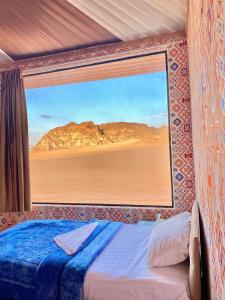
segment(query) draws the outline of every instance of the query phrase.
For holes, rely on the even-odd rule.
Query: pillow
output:
[[[149,241],[148,258],[148,263],[149,267],[157,267],[168,266],[172,265],[177,264],[187,259],[189,255],[189,245],[191,222],[191,213],[186,212],[177,215],[157,224],[153,229],[151,233]]]

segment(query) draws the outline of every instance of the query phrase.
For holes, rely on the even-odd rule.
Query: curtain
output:
[[[21,212],[30,210],[30,188],[29,165],[29,151],[28,128],[25,93],[23,83],[20,72],[20,70],[3,71],[1,78],[0,107],[0,186],[0,210],[3,212],[7,212],[11,211],[16,212]]]

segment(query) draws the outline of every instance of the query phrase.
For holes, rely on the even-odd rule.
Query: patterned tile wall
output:
[[[217,300],[225,300],[225,0],[191,0],[189,10],[189,20],[188,37],[189,51],[192,105],[193,131],[194,154],[195,160],[196,182],[196,197],[199,203],[202,217],[207,247],[209,275],[209,282],[211,298]]]
[[[150,220],[154,219],[157,212],[161,212],[165,218],[182,211],[191,209],[192,204],[195,197],[192,140],[191,117],[191,110],[189,84],[189,76],[187,46],[186,36],[182,33],[179,33],[171,35],[163,36],[159,38],[147,39],[131,42],[119,43],[111,46],[103,46],[96,48],[91,48],[91,52],[87,49],[83,51],[79,50],[68,54],[53,57],[34,60],[34,59],[18,63],[25,73],[31,69],[39,71],[48,68],[50,69],[58,64],[61,65],[69,62],[75,65],[79,65],[84,62],[86,57],[86,63],[92,61],[102,61],[108,58],[112,59],[142,54],[166,51],[167,55],[169,86],[171,143],[172,155],[172,170],[174,193],[174,207],[170,209],[156,208],[135,208],[113,207],[64,206],[48,205],[39,205],[33,206],[32,212],[21,214],[8,213],[4,214],[0,217],[0,227],[3,229],[25,219],[36,218],[62,218],[77,219],[104,218],[132,223],[142,220]]]

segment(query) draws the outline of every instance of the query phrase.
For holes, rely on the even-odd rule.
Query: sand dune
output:
[[[158,205],[171,205],[171,187],[170,174],[169,151],[168,146],[164,144],[126,144],[85,147],[75,149],[30,153],[31,174],[32,202],[66,202],[108,204]]]

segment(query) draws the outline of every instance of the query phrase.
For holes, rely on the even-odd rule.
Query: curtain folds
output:
[[[30,200],[30,187],[29,164],[29,152],[28,129],[26,102],[23,81],[20,74],[20,70],[3,71],[1,78],[0,109],[0,188],[0,211],[5,212],[11,211],[18,212],[28,211],[31,207]]]

